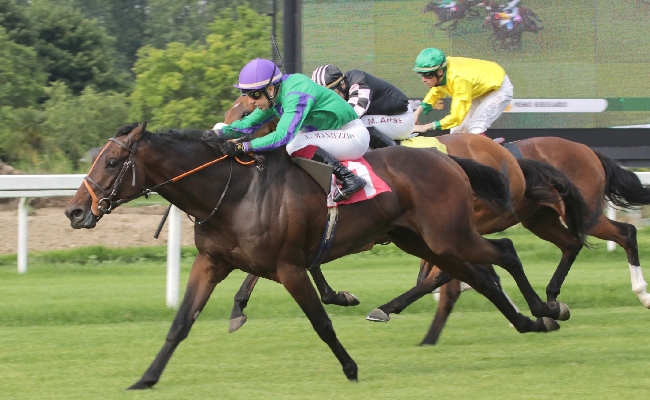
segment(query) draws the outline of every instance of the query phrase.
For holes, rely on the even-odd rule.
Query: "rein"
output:
[[[132,187],[136,182],[135,155],[137,147],[137,140],[130,149],[127,145],[115,138],[110,138],[108,143],[104,147],[96,158],[96,162],[112,141],[130,153],[128,161],[124,162],[116,179],[111,188],[104,188],[89,176],[95,164],[94,162],[89,172],[84,178],[84,184],[92,199],[92,203],[91,210],[98,220],[106,214],[110,214],[114,209],[120,205],[131,201],[143,196],[146,197],[157,189],[170,183],[175,182],[193,173],[203,169],[227,158],[227,156],[223,156],[209,162],[152,187],[144,190],[138,194],[126,199],[113,200],[129,168],[133,169]],[[228,181],[220,198],[217,204],[207,218],[201,221],[195,222],[188,214],[188,218],[195,224],[200,225],[204,223],[214,215],[222,202],[232,177],[232,161]],[[250,161],[243,161],[236,157],[235,158],[241,165],[249,165],[254,163],[257,159]],[[90,185],[97,187],[104,197],[99,199]]]

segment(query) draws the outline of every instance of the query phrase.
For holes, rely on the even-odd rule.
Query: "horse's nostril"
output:
[[[82,218],[83,214],[83,211],[80,209],[74,209],[69,213],[69,217],[72,219],[78,219]]]

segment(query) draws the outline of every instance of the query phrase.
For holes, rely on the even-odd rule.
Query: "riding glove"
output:
[[[244,142],[232,141],[227,141],[220,146],[220,151],[225,155],[229,157],[233,157],[247,153],[246,147]]]

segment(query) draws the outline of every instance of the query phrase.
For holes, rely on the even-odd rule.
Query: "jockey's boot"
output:
[[[355,192],[363,188],[366,184],[365,180],[356,175],[344,166],[338,160],[322,149],[319,146],[313,155],[312,160],[318,162],[331,166],[333,168],[333,172],[337,179],[341,181],[343,186],[333,199],[336,203],[337,202],[347,199]]]
[[[386,135],[378,131],[373,127],[367,127],[370,136],[369,147],[375,149],[397,145],[397,143]]]

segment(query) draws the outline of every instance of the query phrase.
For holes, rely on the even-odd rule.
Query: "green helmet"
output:
[[[435,48],[427,48],[422,50],[418,56],[415,63],[415,68],[413,70],[419,73],[427,73],[434,72],[441,68],[445,69],[447,65],[446,55],[440,50]]]

